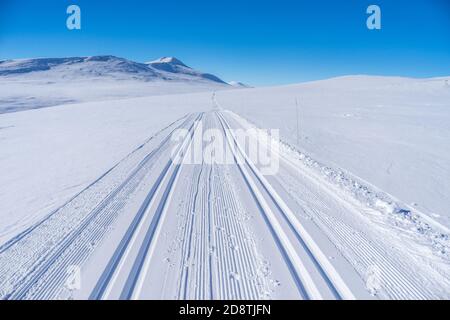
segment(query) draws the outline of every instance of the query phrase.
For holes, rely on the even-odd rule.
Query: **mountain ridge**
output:
[[[225,84],[229,84],[224,81],[216,76],[208,73],[204,73],[193,69],[182,62],[178,59],[174,57],[162,57],[162,58],[146,63],[148,65],[157,70],[171,73],[180,74],[184,74],[202,78],[208,80]]]
[[[228,85],[225,81],[214,75],[195,70],[185,64],[178,59],[173,57],[165,57],[146,63],[142,63],[111,55],[101,55],[99,56],[48,58],[14,59],[0,61],[0,77],[19,77],[25,75],[29,75],[35,77],[46,73],[45,77],[52,77],[68,79],[72,78],[97,77],[130,78],[147,81],[155,80],[174,81],[213,82]]]

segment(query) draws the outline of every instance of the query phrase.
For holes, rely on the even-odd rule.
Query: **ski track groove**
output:
[[[244,179],[247,186],[266,222],[270,230],[277,245],[280,250],[289,269],[300,295],[305,299],[316,298],[320,299],[321,296],[317,288],[310,277],[309,273],[305,268],[288,237],[282,228],[274,214],[269,207],[254,181],[238,158],[244,156],[240,150],[238,151],[234,149],[237,147],[237,142],[231,134],[230,135],[225,134],[227,137],[228,143],[233,153],[234,159]],[[229,127],[222,117],[217,113],[223,132]]]
[[[215,189],[219,191],[218,195],[214,197],[223,203],[222,205],[217,205],[216,208],[225,208],[230,209],[221,213],[221,216],[224,217],[223,223],[233,232],[236,238],[231,238],[230,242],[232,247],[232,257],[234,257],[234,271],[240,277],[239,281],[234,280],[239,284],[243,282],[243,286],[238,287],[243,290],[242,296],[238,296],[239,299],[257,299],[263,296],[264,293],[270,290],[267,283],[263,281],[264,285],[261,292],[256,291],[257,281],[261,281],[255,273],[261,263],[259,260],[255,242],[250,235],[248,230],[245,230],[245,225],[243,221],[245,218],[245,211],[234,191],[237,186],[233,186],[226,174],[226,171],[218,171],[222,176],[216,180],[217,185]],[[224,212],[228,213],[226,218]],[[245,241],[250,238],[252,241]],[[231,190],[233,192],[225,192]],[[237,251],[238,256],[235,255]]]
[[[175,161],[172,159],[169,160],[174,168],[164,192],[156,210],[153,216],[149,227],[134,263],[121,294],[120,299],[131,299],[135,300],[139,298],[141,294],[143,284],[148,273],[152,256],[161,233],[161,229],[167,214],[167,208],[174,191],[174,187],[179,179],[180,172],[192,141],[191,137],[195,134],[199,124],[205,114],[201,113],[189,131],[189,134],[186,136],[175,157]],[[178,159],[182,162],[177,163]]]
[[[358,232],[346,223],[326,214],[327,209],[325,204],[322,200],[308,192],[301,193],[302,197],[297,193],[287,191],[302,208],[306,214],[312,219],[331,241],[334,245],[343,249],[341,251],[348,261],[355,260],[355,256],[362,265],[357,268],[358,273],[364,278],[364,271],[371,266],[378,265],[382,276],[383,292],[380,293],[386,298],[399,299],[436,299],[438,297],[422,285],[417,279],[420,276],[411,274],[410,267],[386,254],[389,250],[383,247],[382,243],[369,239],[365,234]],[[296,184],[291,177],[290,173],[284,175],[276,174],[276,179],[283,182],[279,184],[286,190],[290,186],[292,190],[296,190]],[[298,166],[290,162],[284,155],[279,152],[280,159],[302,175],[302,177],[314,182],[313,178]],[[345,200],[331,194],[333,199],[337,202],[346,203],[339,205],[347,211],[351,211],[359,210],[350,203],[345,202]],[[322,210],[310,207],[312,202],[317,206],[322,206]],[[350,250],[353,254],[346,253],[346,250]],[[290,181],[282,178],[289,177]],[[301,199],[307,196],[307,200]]]
[[[95,180],[82,190],[76,194],[71,198],[63,204],[51,212],[46,216],[39,221],[17,235],[0,246],[0,254],[7,250],[15,244],[21,240],[33,231],[47,221],[59,211],[89,189],[100,181],[123,162],[133,154],[141,149],[153,139],[161,133],[182,120],[187,118],[190,115],[188,114],[181,118],[176,120],[157,132],[134,150],[123,159],[121,160]]]
[[[316,282],[298,254],[301,250],[310,260],[318,275],[336,299],[353,299],[353,294],[328,259],[300,223],[298,212],[294,214],[241,148],[234,134],[225,133],[231,127],[221,111],[207,113],[189,114],[163,128],[68,201],[0,247],[0,299],[54,299],[72,294],[65,286],[68,276],[66,267],[83,265],[108,232],[131,198],[144,187],[149,190],[104,270],[89,298],[94,299],[107,298],[121,268],[127,261],[129,251],[136,247],[137,253],[131,262],[131,269],[121,289],[120,299],[137,299],[141,297],[144,283],[152,269],[153,257],[165,225],[173,194],[180,185],[179,179],[186,172],[187,189],[179,206],[175,254],[180,261],[174,281],[174,298],[187,300],[224,299],[254,300],[270,298],[274,287],[266,269],[267,265],[259,251],[257,241],[247,225],[248,214],[237,190],[249,193],[286,265],[301,297],[307,299],[323,299]],[[391,255],[383,242],[377,242],[368,234],[358,231],[347,223],[344,215],[341,219],[326,213],[332,209],[315,192],[332,193],[328,187],[319,185],[311,173],[298,166],[279,150],[281,161],[287,164],[274,178],[308,218],[318,227],[362,278],[371,266],[379,266],[383,285],[377,296],[395,299],[435,299],[440,297],[423,284],[427,279],[410,271],[411,266]],[[154,172],[154,166],[170,145],[171,132],[149,151],[144,149],[153,139],[166,130],[173,132],[190,124],[188,132],[177,152],[177,157],[186,158],[199,123],[208,128],[220,128],[225,137],[225,142],[231,149],[236,166],[235,170],[243,180],[242,186],[230,180],[230,167],[204,163],[195,165],[188,171],[183,161],[177,164],[171,158],[157,174],[156,182],[148,187],[145,182]],[[71,217],[54,238],[47,240],[38,232],[47,233],[54,219],[60,219],[67,210],[77,209],[78,199],[92,191],[97,198],[103,195],[102,190],[95,190],[97,185],[136,152],[145,152],[145,156],[119,175],[126,177],[106,191],[104,196],[83,216]],[[332,199],[345,214],[363,210],[347,199],[331,194]],[[298,190],[299,186],[290,173],[290,169],[297,171],[316,188],[301,193],[288,190]],[[171,269],[170,264],[165,268],[161,299],[165,296]],[[30,247],[31,259],[27,260],[21,255],[21,246]],[[138,236],[144,236],[141,243],[134,243]],[[141,231],[147,219],[151,223]],[[35,240],[46,243],[33,246]]]
[[[248,244],[245,243],[245,234],[238,220],[244,210],[237,208],[237,199],[234,192],[224,192],[232,189],[230,182],[223,177],[223,170],[214,170],[215,166],[202,164],[198,170],[197,166],[193,171],[196,183],[191,189],[186,198],[185,210],[187,214],[184,223],[184,233],[181,254],[181,276],[178,282],[178,298],[187,299],[203,299],[215,297],[213,279],[217,279],[220,290],[219,299],[257,299],[260,295],[256,290],[256,285],[251,278],[252,271],[249,267],[249,259],[253,260],[253,266],[256,266],[257,254],[249,251]],[[211,117],[205,117],[205,125],[210,127]],[[217,270],[213,270],[214,258],[220,260],[215,263]],[[214,243],[212,233],[215,229]],[[227,208],[220,211],[216,208]],[[200,183],[202,179],[207,183]]]
[[[316,222],[317,218],[322,224],[322,229],[328,237],[333,239],[334,244],[340,243],[348,250],[353,250],[355,255],[363,265],[362,269],[367,270],[370,266],[379,265],[382,274],[383,284],[388,290],[385,294],[389,297],[395,299],[432,299],[438,298],[431,292],[422,286],[416,279],[417,275],[409,278],[409,266],[393,259],[389,255],[385,256],[388,251],[384,249],[377,242],[367,238],[361,233],[356,231],[345,223],[329,216],[322,210],[314,210],[314,214],[310,215]],[[298,194],[290,193],[298,201]],[[316,202],[321,202],[320,199],[308,199]],[[361,267],[359,272],[363,277]]]
[[[175,165],[171,159],[169,160],[151,189],[132,222],[115,251],[106,268],[96,285],[90,296],[90,299],[98,299],[103,298],[103,296],[107,290],[112,278],[115,274],[116,270],[121,264],[123,256],[128,254],[127,249],[129,249],[130,243],[134,244],[134,238],[147,215],[148,208],[152,205],[162,183],[169,173],[171,168],[175,167],[174,171],[170,179],[174,177],[180,165]],[[127,281],[126,286],[131,290],[136,285],[132,282],[131,275]],[[156,228],[159,216],[156,221],[154,215],[150,228]],[[137,273],[136,269],[141,267],[136,260],[131,271]],[[189,130],[192,131],[195,126],[197,120],[202,116],[200,114],[193,122]],[[143,256],[146,254],[143,250],[144,243],[139,251],[138,256]],[[125,293],[125,288],[121,297],[127,296],[130,297],[131,291],[129,293]],[[149,229],[148,236],[152,235]],[[169,142],[170,135],[166,138]],[[149,241],[147,237],[145,241]],[[134,273],[134,277],[138,276]]]
[[[258,170],[256,166],[249,159],[239,145],[232,133],[229,136],[230,148],[236,147],[237,151],[233,151],[234,153],[238,152],[242,157],[243,161],[254,175],[256,179],[261,185],[261,189],[264,190],[277,208],[302,247],[313,263],[328,287],[337,299],[348,299],[353,300],[355,297],[345,282],[313,239],[303,227],[290,209],[270,184]],[[322,299],[319,293],[314,293],[315,288],[312,280],[308,278],[308,271],[304,270],[302,275],[302,266],[298,264],[300,261],[294,257],[288,257],[295,267],[294,273],[299,274],[298,282],[300,292],[307,290],[307,298],[318,299]],[[221,121],[223,129],[231,128],[223,116],[218,111],[217,114]],[[244,176],[246,175],[242,170],[242,166],[238,164]],[[247,180],[247,185],[252,188]],[[310,288],[305,287],[305,282]],[[282,232],[280,236],[284,237]],[[312,293],[317,296],[311,296]],[[253,194],[257,195],[257,191]]]
[[[129,195],[136,189],[147,173],[153,166],[154,157],[158,155],[161,150],[167,146],[169,134],[164,140],[143,159],[124,181],[104,199],[87,215],[81,220],[80,224],[72,228],[72,231],[64,237],[62,241],[52,248],[35,263],[32,268],[28,268],[28,273],[24,275],[19,275],[19,281],[15,282],[15,289],[4,297],[4,299],[25,299],[30,298],[34,299],[51,298],[55,293],[53,289],[64,282],[67,271],[65,267],[83,262],[93,248],[86,248],[86,244],[94,243],[100,239],[109,229],[107,228],[116,217],[119,209],[124,206]],[[12,242],[8,242],[4,252],[29,235],[40,226],[57,213],[53,213],[35,226],[29,228],[29,232],[23,233]],[[186,116],[173,123],[186,119],[178,128],[182,127],[189,122],[190,117]],[[146,142],[135,150],[140,150],[151,138]],[[87,239],[83,238],[83,234],[87,234]],[[73,251],[68,250],[73,245]],[[77,246],[78,242],[82,244]]]

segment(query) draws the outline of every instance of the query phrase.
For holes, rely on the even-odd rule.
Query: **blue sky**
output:
[[[161,56],[175,56],[194,68],[213,73],[227,80],[237,80],[256,85],[268,85],[292,83],[349,74],[397,75],[419,77],[450,75],[450,0],[309,0],[241,0],[215,1],[191,0],[154,1],[150,0],[0,0],[0,59],[39,57],[82,56],[111,54],[139,61],[153,60]],[[70,31],[65,27],[66,9],[69,4],[78,4],[82,11],[82,31]],[[366,28],[366,8],[371,4],[380,5],[382,12],[382,30],[371,31]]]

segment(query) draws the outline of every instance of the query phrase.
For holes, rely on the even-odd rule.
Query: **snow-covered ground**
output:
[[[421,210],[448,227],[450,223],[450,78],[418,79],[359,76],[351,76],[282,87],[252,89],[217,93],[218,99],[223,107],[234,111],[262,128],[279,128],[284,141],[301,150],[314,159],[324,164],[347,171]],[[297,117],[299,121],[299,139],[297,139]],[[295,103],[298,99],[298,117]]]
[[[123,99],[69,104],[42,109],[0,114],[0,297],[13,299],[40,298],[167,298],[171,299],[338,298],[450,298],[450,216],[449,212],[450,174],[450,88],[445,79],[412,79],[358,76],[340,78],[282,87],[217,91],[228,86],[200,81],[207,92],[163,95],[126,99],[127,84]],[[196,133],[199,124],[222,132],[227,128],[273,128],[282,130],[279,143],[280,169],[274,176],[262,176],[260,168],[249,160],[242,164],[226,165],[208,164],[178,165],[170,159],[170,136],[175,128],[184,128]],[[68,268],[81,267],[81,288],[67,287]],[[178,150],[180,157],[184,155],[191,141],[185,140]],[[177,84],[188,92],[192,87],[192,81]],[[225,141],[231,146],[239,144],[231,135]],[[245,150],[237,149],[233,155],[245,157]]]
[[[99,79],[97,80],[75,80],[68,83],[49,83],[46,81],[17,80],[5,81],[0,80],[0,113],[7,113],[39,108],[57,106],[63,104],[97,101],[124,99],[132,97],[139,97],[208,91],[228,89],[222,85],[215,85],[200,83],[191,84],[183,82],[175,82],[169,83],[162,81],[153,81],[145,82],[132,80],[122,81]]]
[[[172,122],[190,112],[206,109],[212,104],[210,94],[192,94],[190,95],[176,95],[113,101],[78,104],[72,104],[51,108],[4,114],[0,116],[0,142],[1,146],[0,167],[0,210],[1,214],[0,239],[13,235],[20,229],[58,207],[92,182],[147,139]]]

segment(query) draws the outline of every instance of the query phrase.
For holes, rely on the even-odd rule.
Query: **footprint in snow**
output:
[[[241,278],[239,274],[234,272],[233,271],[230,275],[230,278],[236,281],[240,281]]]

